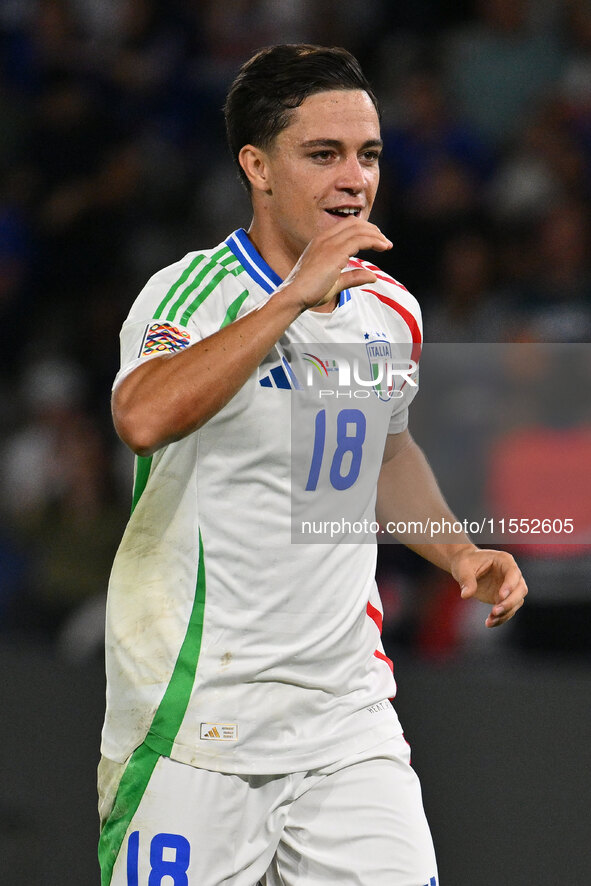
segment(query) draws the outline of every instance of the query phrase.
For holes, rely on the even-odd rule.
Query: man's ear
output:
[[[266,152],[250,144],[243,146],[240,151],[238,157],[239,162],[253,189],[267,193],[271,193],[271,184],[270,171]]]

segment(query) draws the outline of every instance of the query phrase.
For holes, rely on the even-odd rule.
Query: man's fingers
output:
[[[512,592],[523,582],[523,578],[520,569],[514,561],[508,565],[505,571],[501,588],[501,593],[507,591],[509,592],[505,596]]]
[[[502,615],[508,612],[513,612],[522,606],[529,589],[521,576],[516,586],[511,590],[505,587],[501,589],[500,595],[501,600],[494,605],[492,611],[493,615]]]
[[[485,623],[487,627],[492,628],[503,624],[513,617],[525,602],[524,597],[522,597],[514,606],[500,614],[495,614],[497,611],[497,606],[493,607]]]
[[[332,286],[317,304],[320,305],[328,303],[336,295],[346,289],[362,285],[366,283],[374,283],[377,279],[372,272],[362,269],[349,271],[342,272]]]
[[[527,586],[520,570],[515,562],[506,571],[498,596],[499,598],[494,608],[503,611],[507,611],[522,603],[528,592]]]
[[[497,603],[492,607],[491,612],[486,621],[487,627],[495,627],[504,623],[514,616],[519,609],[523,606],[528,590],[527,586],[518,569],[519,578],[516,585],[511,589],[505,586],[501,589],[500,593],[501,601]]]
[[[302,255],[280,288],[289,288],[293,295],[301,292],[302,309],[326,304],[340,292],[349,287],[356,287],[376,282],[376,275],[364,267],[346,270],[349,260],[361,250],[371,249],[383,251],[391,248],[393,244],[376,226],[366,221],[353,218],[339,223],[329,230],[320,234],[309,243]],[[327,287],[323,293],[323,284]]]
[[[383,251],[392,248],[393,244],[374,223],[353,218],[341,222],[333,228],[320,236],[317,242],[321,245],[322,253],[327,249],[335,248],[339,251],[344,250],[350,258],[361,250],[373,249]]]
[[[460,552],[460,562],[456,563],[452,573],[460,585],[462,599],[476,597],[483,602],[491,603],[491,609],[485,623],[488,628],[499,626],[509,620],[521,607],[528,592],[527,586],[519,568],[511,556],[505,552],[493,551],[476,550],[466,553]]]
[[[384,251],[392,248],[393,244],[377,227],[373,226],[374,230],[365,232],[358,232],[353,229],[346,232],[347,236],[343,245],[350,257],[362,250],[372,250]]]
[[[340,282],[344,283],[343,288],[353,287],[376,282],[377,278],[373,272],[364,268],[361,268],[344,272],[340,275]]]

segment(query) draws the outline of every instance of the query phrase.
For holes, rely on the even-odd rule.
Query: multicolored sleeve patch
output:
[[[147,327],[144,336],[140,352],[140,356],[149,356],[157,353],[161,354],[175,352],[183,349],[190,344],[190,334],[186,330],[182,330],[168,323],[154,322]]]

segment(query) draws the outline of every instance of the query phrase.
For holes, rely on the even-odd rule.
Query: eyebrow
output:
[[[335,139],[315,139],[301,143],[302,148],[327,147],[340,148],[344,145],[342,141]],[[382,139],[372,139],[367,141],[361,146],[361,150],[375,147],[378,148],[383,148],[383,143]]]

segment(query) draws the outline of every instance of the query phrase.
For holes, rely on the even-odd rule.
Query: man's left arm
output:
[[[376,516],[383,528],[390,522],[406,526],[406,532],[397,532],[396,537],[407,546],[429,561],[450,573],[460,585],[461,596],[465,599],[473,597],[492,606],[486,621],[486,627],[495,627],[509,620],[523,604],[528,589],[517,564],[509,552],[477,548],[463,531],[455,532],[451,528],[457,521],[444,499],[433,473],[423,452],[407,430],[400,433],[388,435],[378,482]],[[433,534],[433,528],[447,526],[449,532]]]

